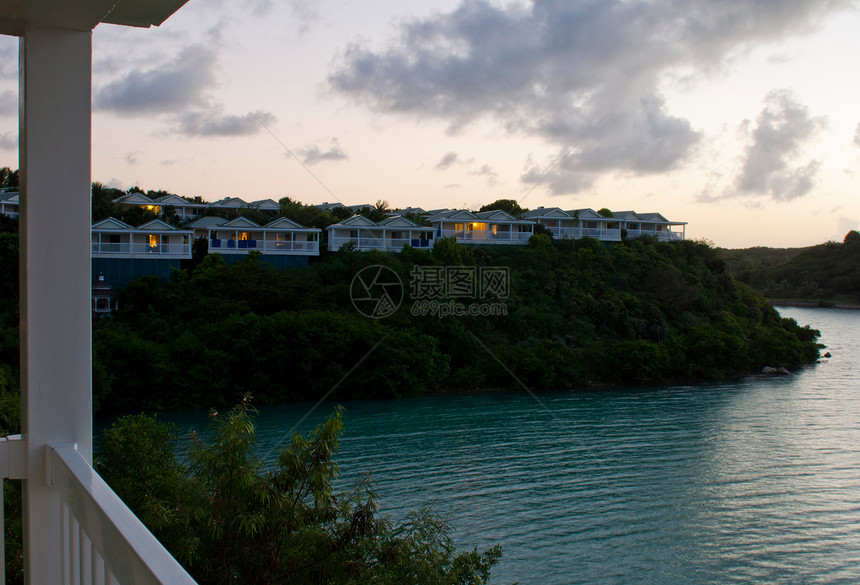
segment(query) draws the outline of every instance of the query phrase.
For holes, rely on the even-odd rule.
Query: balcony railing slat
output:
[[[64,504],[61,519],[63,539],[64,573],[68,585],[100,583],[97,556],[103,559],[105,582],[111,583],[143,585],[197,585],[187,573],[125,505],[73,446],[57,446],[50,449],[51,484],[57,489]]]

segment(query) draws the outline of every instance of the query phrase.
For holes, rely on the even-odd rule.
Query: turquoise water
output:
[[[524,393],[347,403],[346,425],[339,458],[345,486],[359,473],[370,472],[377,482],[383,511],[399,517],[429,503],[455,526],[458,544],[484,548],[500,542],[505,556],[494,572],[493,584],[652,583],[860,583],[860,312],[794,308],[781,311],[817,328],[834,357],[785,377],[753,376],[720,384],[602,390],[598,392],[540,394],[539,401]],[[271,451],[286,442],[288,431],[313,405],[303,404],[266,409],[257,420],[260,448]],[[330,413],[333,405],[324,404],[301,424],[302,431],[310,429]],[[203,414],[174,417],[187,424],[200,424]]]

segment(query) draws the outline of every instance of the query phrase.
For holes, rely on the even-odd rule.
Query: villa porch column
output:
[[[82,457],[92,464],[91,321],[91,76],[91,33],[25,23],[20,41],[19,87],[20,91],[19,133],[21,193],[20,242],[20,311],[22,432],[27,448],[28,476],[23,483],[24,513],[24,571],[29,584],[61,583],[61,536],[57,528],[60,511],[59,492],[49,487],[46,466],[48,445],[75,444]]]

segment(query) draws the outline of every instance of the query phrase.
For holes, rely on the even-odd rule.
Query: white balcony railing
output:
[[[284,254],[313,255],[319,253],[319,244],[317,240],[312,241],[298,240],[293,241],[259,240],[244,240],[216,239],[212,238],[209,243],[209,252],[244,254],[254,250],[269,254]]]
[[[122,255],[147,257],[156,256],[186,256],[190,257],[191,251],[191,244],[160,244],[152,245],[140,243],[118,243],[92,242],[92,254],[102,256]]]
[[[355,243],[357,250],[401,251],[403,247],[407,244],[415,248],[426,249],[432,248],[433,244],[433,240],[427,239],[393,238],[371,237],[361,237],[329,236],[329,250],[336,251],[343,245],[351,242]]]
[[[268,253],[286,253],[309,254],[317,254],[319,251],[319,241],[263,241],[263,250]]]
[[[484,230],[469,231],[467,230],[442,230],[441,237],[453,237],[458,241],[469,243],[503,244],[507,243],[522,244],[526,243],[533,234],[532,232],[525,232],[501,230],[494,233],[492,231]]]
[[[191,577],[119,498],[72,445],[47,447],[47,460],[48,483],[57,493],[60,499],[60,515],[49,514],[42,521],[56,522],[56,535],[61,558],[43,560],[58,563],[63,585],[197,585]],[[19,436],[0,438],[0,477],[22,479],[26,477],[26,442]]]

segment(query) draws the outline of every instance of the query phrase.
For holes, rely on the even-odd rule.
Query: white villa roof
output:
[[[496,223],[519,224],[533,224],[536,222],[529,220],[520,220],[504,211],[500,210],[489,210],[491,211],[479,212],[474,215],[479,219]]]
[[[668,223],[680,225],[686,224],[686,222],[673,222],[664,217],[662,214],[655,212],[650,212],[648,213],[642,213],[638,214],[642,221],[658,223]]]
[[[185,234],[191,235],[192,230],[181,230],[158,219],[152,220],[138,227],[134,227],[119,220],[111,217],[100,221],[92,225],[91,231],[96,232],[106,232],[110,233],[125,232],[164,233]]]
[[[325,211],[329,211],[336,208],[346,208],[346,206],[339,202],[332,203],[324,202],[323,203],[314,205],[319,208]]]
[[[156,198],[154,201],[159,204],[164,206],[168,205],[172,206],[195,207],[207,207],[209,204],[191,202],[179,196],[172,194]]]
[[[565,212],[573,218],[586,219],[607,219],[602,216],[594,210],[590,208],[582,209],[568,210]]]
[[[631,211],[621,211],[613,212],[613,219],[624,221],[639,221],[642,219],[635,211],[629,210]]]
[[[321,232],[321,228],[308,228],[294,221],[287,218],[279,218],[263,226],[266,229],[274,229],[288,231]]]
[[[159,26],[171,15],[188,1],[186,0],[79,0],[72,2],[66,0],[17,0],[13,2],[0,2],[0,33],[19,36],[25,24],[30,23],[86,31],[91,30],[101,22],[139,27]]]
[[[190,230],[181,230],[159,219],[154,219],[138,227],[137,230],[145,230],[149,232],[168,232],[187,233],[191,233]]]
[[[190,228],[199,229],[204,228],[202,229],[220,226],[226,223],[227,219],[217,216],[204,216],[194,221],[187,226]]]
[[[395,215],[379,222],[377,225],[383,227],[389,228],[393,227],[398,228],[405,228],[415,230],[420,230],[433,231],[433,228],[428,226],[420,226],[404,217],[397,215]]]
[[[238,217],[223,224],[222,227],[241,228],[260,228],[261,226],[255,222],[247,218],[243,217]]]
[[[126,231],[134,229],[133,227],[117,219],[111,217],[100,221],[92,225],[92,231]]]
[[[154,200],[141,193],[136,192],[121,196],[113,200],[113,203],[117,203],[133,205],[158,205],[158,203]]]
[[[548,218],[571,219],[571,216],[566,212],[557,207],[548,208],[540,207],[536,209],[524,212],[522,215],[524,219]]]
[[[339,223],[330,225],[325,229],[330,230],[339,227],[378,227],[376,223],[366,217],[359,215],[355,215]]]
[[[271,199],[262,199],[250,203],[251,206],[257,209],[263,210],[278,211],[280,210],[280,204]]]
[[[478,218],[473,212],[463,209],[457,210],[443,210],[429,217],[427,221],[436,222],[448,219],[452,219],[473,220]]]
[[[236,208],[249,207],[249,204],[245,201],[236,197],[231,198],[224,198],[220,200],[214,202],[209,205],[215,207],[232,208]]]

